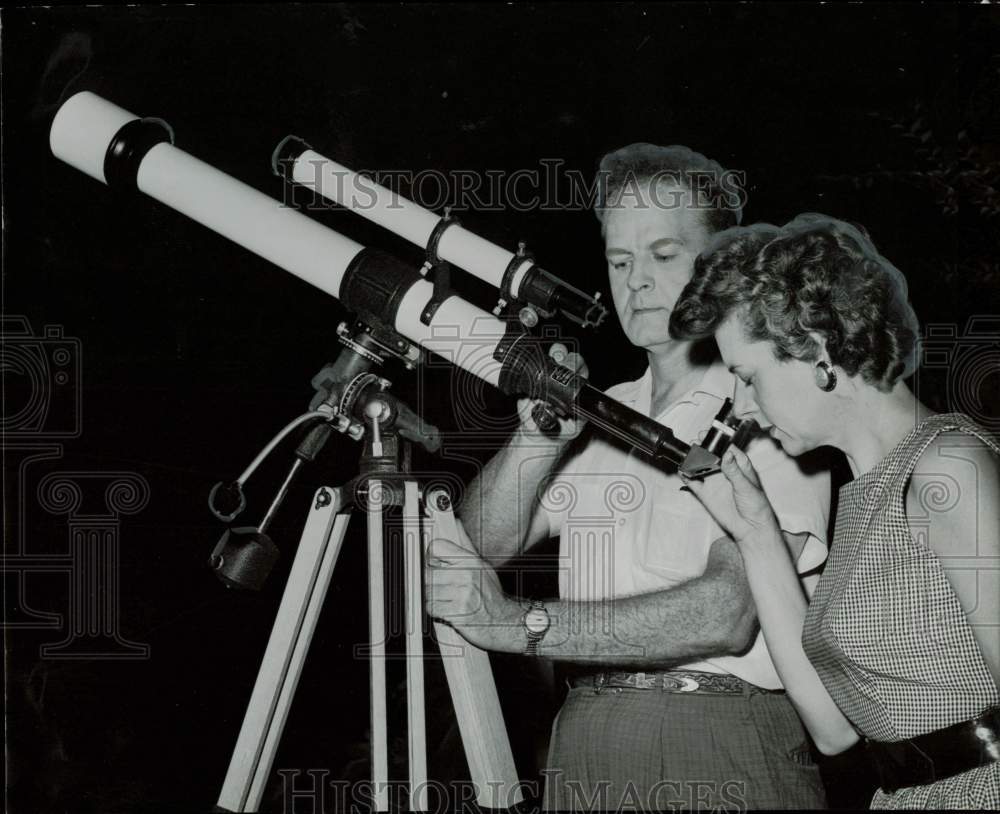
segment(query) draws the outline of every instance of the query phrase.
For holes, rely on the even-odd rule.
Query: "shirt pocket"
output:
[[[652,577],[674,584],[689,580],[704,573],[711,543],[723,534],[721,530],[699,505],[686,506],[660,500],[653,503],[649,526],[639,542],[640,554],[638,564],[641,570]],[[689,495],[682,495],[694,502],[695,498]]]

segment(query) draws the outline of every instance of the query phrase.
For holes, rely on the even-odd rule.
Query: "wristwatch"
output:
[[[527,641],[525,656],[538,656],[538,646],[546,634],[551,624],[551,618],[542,601],[533,599],[522,617],[522,623],[526,633]]]

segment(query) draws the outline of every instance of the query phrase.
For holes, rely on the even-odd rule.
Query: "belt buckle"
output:
[[[599,695],[604,688],[608,680],[608,673],[604,672],[600,672],[594,675],[593,683],[594,685],[594,694]]]
[[[697,691],[702,688],[698,681],[688,676],[676,676],[667,674],[663,676],[663,690],[688,693]]]

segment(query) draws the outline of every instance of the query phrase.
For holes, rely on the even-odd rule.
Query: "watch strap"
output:
[[[531,600],[522,620],[527,638],[527,642],[524,654],[531,657],[538,657],[538,647],[548,631],[548,626],[542,632],[531,631],[527,626],[526,621],[528,614],[535,610],[542,610],[548,618],[548,612],[543,601],[539,600]]]

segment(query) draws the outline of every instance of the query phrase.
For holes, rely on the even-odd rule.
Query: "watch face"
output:
[[[528,631],[534,633],[544,633],[548,628],[550,624],[550,620],[547,611],[540,609],[531,609],[526,614],[524,620],[524,624]]]

